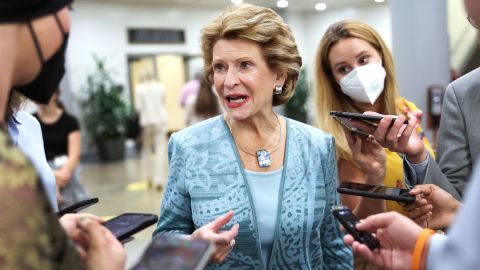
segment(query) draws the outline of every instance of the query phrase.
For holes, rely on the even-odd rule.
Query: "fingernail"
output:
[[[79,219],[80,222],[83,223],[89,218],[85,216],[81,216]]]

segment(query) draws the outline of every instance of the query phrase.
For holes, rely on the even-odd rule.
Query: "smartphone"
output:
[[[120,241],[126,240],[134,234],[154,224],[158,221],[158,216],[153,214],[135,213],[125,213],[111,219],[105,222],[104,224],[117,238]]]
[[[91,198],[84,200],[78,202],[65,207],[56,212],[57,216],[60,217],[68,213],[76,213],[98,202],[99,200],[96,196],[95,198]]]
[[[405,189],[375,185],[361,183],[349,182],[342,182],[337,189],[338,193],[344,194],[361,196],[380,199],[391,200],[403,203],[409,204],[415,202],[416,197],[408,194],[409,190]]]
[[[175,270],[179,269],[186,270],[199,270],[204,269],[215,249],[214,244],[206,241],[186,239],[186,238],[179,236],[165,236],[161,235],[154,238],[154,239],[148,247],[140,260],[132,269],[135,270],[154,270],[158,269],[167,270]]]
[[[366,245],[372,250],[380,247],[380,244],[375,238],[372,234],[360,231],[354,227],[358,222],[359,224],[359,219],[347,208],[343,206],[338,206],[336,207],[332,207],[332,213],[345,229],[348,233],[352,235],[356,241]]]
[[[382,119],[385,117],[382,115],[366,115],[358,113],[354,113],[337,111],[330,111],[330,115],[335,116],[341,118],[347,118],[355,120],[359,120],[371,123],[377,123]],[[392,124],[397,118],[396,116],[392,116]],[[406,119],[404,123],[404,124],[408,124],[408,119]]]
[[[333,115],[333,119],[334,119],[342,125],[346,130],[350,132],[358,135],[364,138],[368,138],[369,136],[369,134],[361,130],[356,127],[352,126],[347,120],[334,116]]]

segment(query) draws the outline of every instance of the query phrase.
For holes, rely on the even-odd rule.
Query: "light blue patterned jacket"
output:
[[[176,233],[190,234],[196,229],[233,209],[235,214],[227,229],[236,223],[240,225],[235,247],[222,264],[209,264],[206,269],[264,269],[261,258],[261,249],[256,222],[255,206],[239,156],[228,128],[222,116],[218,116],[185,129],[172,135],[169,144],[169,175],[158,226],[152,235]],[[268,269],[352,269],[353,260],[351,250],[344,245],[339,227],[330,211],[331,206],[339,204],[339,198],[336,192],[337,176],[337,166],[333,137],[315,128],[287,118],[287,137],[285,158],[280,190],[279,210],[271,258],[268,264]]]

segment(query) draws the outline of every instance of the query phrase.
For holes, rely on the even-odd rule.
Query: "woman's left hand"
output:
[[[347,141],[352,151],[352,155],[353,159],[360,167],[367,177],[367,183],[372,184],[383,185],[386,169],[386,155],[385,151],[382,146],[372,138],[365,139],[357,135],[353,135],[351,132],[346,132]]]

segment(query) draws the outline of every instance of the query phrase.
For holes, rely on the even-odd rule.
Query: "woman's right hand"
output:
[[[225,226],[233,217],[234,214],[233,211],[229,211],[228,213],[222,216],[194,231],[191,237],[195,239],[199,239],[211,242],[215,244],[215,252],[211,255],[210,261],[216,263],[221,263],[226,258],[233,248],[235,244],[235,238],[238,234],[239,225],[237,224],[233,225],[230,230],[225,231],[221,231],[221,228]]]
[[[351,245],[354,252],[359,254],[367,260],[382,268],[391,269],[411,269],[412,261],[412,255],[417,239],[421,232],[422,228],[406,217],[396,212],[389,212],[369,216],[356,225],[357,230],[374,233],[376,238],[380,243],[380,248],[375,250],[371,250],[365,245],[354,240],[353,236],[348,234],[344,236],[344,241],[347,245]]]

